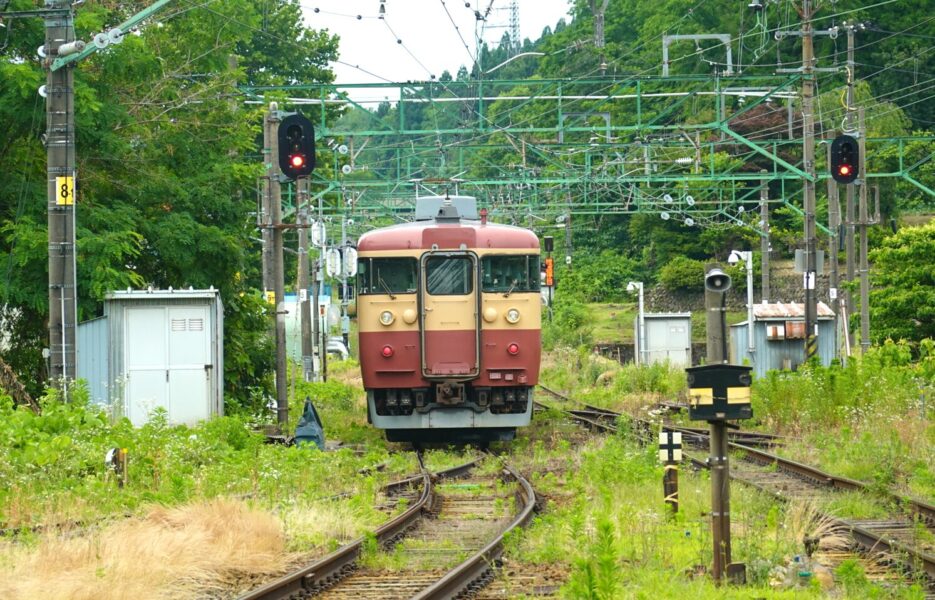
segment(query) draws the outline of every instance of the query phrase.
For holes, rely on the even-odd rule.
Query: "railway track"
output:
[[[401,493],[413,486],[420,486],[420,491],[404,512],[380,526],[370,535],[359,538],[323,558],[241,596],[241,600],[264,600],[313,597],[330,598],[410,598],[431,599],[454,598],[463,593],[479,589],[489,580],[503,550],[502,543],[506,533],[526,524],[531,519],[536,497],[530,484],[515,471],[507,467],[496,475],[476,473],[480,459],[433,475],[423,468],[421,475],[388,486],[387,493]],[[386,568],[389,563],[403,565],[398,569]]]
[[[781,500],[800,499],[822,501],[839,492],[861,492],[884,501],[889,506],[898,508],[884,519],[844,519],[827,515],[835,529],[847,532],[862,551],[881,560],[926,577],[929,590],[935,592],[935,506],[896,494],[871,490],[866,483],[833,475],[811,466],[790,460],[737,441],[740,431],[728,431],[734,436],[728,445],[732,452],[730,478],[773,495]],[[566,415],[585,426],[611,432],[616,432],[616,420],[621,414],[591,406],[581,410],[562,410]],[[684,444],[706,448],[709,438],[704,430],[662,424],[663,429],[682,432]],[[644,439],[653,443],[652,423],[639,419],[633,419],[645,432]],[[697,467],[707,468],[707,461],[685,452],[685,458]],[[557,397],[569,400],[560,394],[543,388]],[[768,437],[753,437],[757,440],[768,441]]]

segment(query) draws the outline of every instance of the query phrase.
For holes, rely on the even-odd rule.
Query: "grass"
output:
[[[93,532],[76,532],[72,540],[38,535],[0,546],[0,597],[35,597],[28,574],[57,557],[83,558],[65,578],[79,591],[56,588],[51,597],[104,597],[100,582],[127,579],[111,586],[118,597],[211,595],[241,577],[243,571],[274,572],[300,552],[324,553],[386,519],[373,508],[381,484],[418,470],[412,453],[391,453],[380,432],[366,424],[365,400],[355,361],[330,363],[328,383],[295,382],[291,417],[296,420],[303,397],[312,397],[323,419],[327,439],[352,445],[336,452],[266,445],[243,417],[225,417],[193,428],[169,426],[159,414],[146,427],[135,429],[78,403],[64,407],[50,398],[41,417],[0,404],[0,521],[20,526],[131,512],[139,516]],[[817,586],[784,591],[769,584],[803,550],[802,538],[823,528],[808,506],[779,506],[769,497],[734,485],[732,492],[734,559],[747,563],[749,586],[725,589],[714,587],[705,573],[711,559],[709,526],[710,484],[706,473],[681,472],[680,513],[671,515],[662,503],[661,470],[652,451],[639,446],[624,427],[614,438],[592,438],[554,412],[538,415],[504,451],[531,480],[546,507],[529,530],[510,536],[508,543],[513,568],[545,566],[569,575],[563,594],[569,598],[681,597],[686,598],[821,598],[824,594]],[[919,391],[931,371],[902,358],[899,349],[883,348],[842,368],[810,368],[757,381],[753,389],[756,421],[745,423],[789,435],[783,453],[810,463],[821,462],[827,470],[871,481],[879,492],[897,486],[925,499],[935,497],[935,436],[931,403],[920,402]],[[645,412],[659,399],[674,399],[685,391],[684,371],[659,365],[647,368],[620,365],[585,350],[560,349],[544,357],[542,381],[596,405]],[[158,562],[160,547],[187,554],[169,534],[177,530],[199,544],[218,544],[219,563],[192,560],[193,571],[176,580],[157,567],[143,590],[121,572],[116,549],[138,544],[144,561]],[[883,590],[868,580],[858,564],[838,567],[842,597],[913,597],[912,588]],[[104,450],[116,446],[130,449],[130,482],[122,489],[102,464]],[[839,495],[833,509],[852,518],[878,515],[875,496]],[[276,555],[257,567],[229,554],[241,543],[227,535],[259,530],[257,555]],[[437,449],[426,453],[427,466],[435,471],[465,462],[475,455],[468,449]],[[382,552],[375,565],[401,569],[402,554]],[[472,495],[480,488],[447,481],[447,493]],[[492,475],[501,468],[498,460],[486,460],[479,471]],[[359,469],[385,463],[383,472],[360,475]],[[230,527],[220,532],[205,510]],[[346,490],[351,496],[334,502],[325,499]],[[200,554],[215,554],[214,546],[204,545]],[[142,523],[148,528],[137,533],[132,526]],[[234,498],[248,494],[248,504]]]
[[[638,313],[638,304],[634,303],[591,303],[587,305],[591,325],[593,329],[592,336],[595,343],[628,343],[632,344],[635,338],[634,324]],[[692,337],[693,342],[704,342],[706,338],[706,323],[703,311],[694,311],[691,317]],[[747,316],[746,311],[728,311],[727,316],[728,326],[746,320]],[[647,313],[652,311],[651,307],[644,307]]]
[[[52,537],[43,539],[34,548],[6,547],[4,563],[16,563],[0,581],[0,598],[29,599],[42,597],[103,600],[160,596],[159,590],[172,589],[175,597],[204,595],[225,587],[225,582],[243,573],[273,574],[283,569],[288,559],[282,527],[271,515],[251,508],[242,502],[216,500],[173,508],[154,507],[144,518],[124,521],[106,528],[93,536],[72,538]]]

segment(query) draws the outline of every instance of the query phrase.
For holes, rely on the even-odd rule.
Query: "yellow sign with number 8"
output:
[[[75,197],[74,194],[74,176],[65,176],[63,177],[56,177],[56,205],[73,205]]]

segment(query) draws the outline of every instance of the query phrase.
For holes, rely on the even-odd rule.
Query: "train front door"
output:
[[[436,379],[469,379],[479,375],[479,327],[477,270],[478,256],[469,252],[436,252],[423,255],[421,262],[422,283],[420,291],[422,342],[422,364],[423,376]]]

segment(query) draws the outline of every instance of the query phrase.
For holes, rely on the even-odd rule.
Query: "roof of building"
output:
[[[162,300],[169,299],[188,299],[215,298],[219,296],[220,292],[212,286],[208,290],[191,288],[185,289],[177,289],[171,288],[164,290],[149,288],[145,290],[134,290],[130,288],[124,291],[116,291],[108,292],[105,296],[105,300],[138,300],[142,299],[151,300],[158,299]]]
[[[779,302],[775,303],[753,304],[753,315],[755,320],[782,320],[789,319],[804,318],[805,314],[804,303],[786,303]],[[835,315],[828,305],[822,302],[818,302],[817,309],[817,318],[828,319],[834,318]]]

